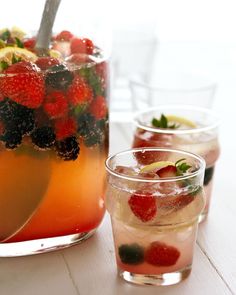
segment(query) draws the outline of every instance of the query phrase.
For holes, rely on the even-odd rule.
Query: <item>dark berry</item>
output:
[[[14,149],[20,145],[22,140],[22,135],[16,130],[7,130],[2,137],[2,139],[5,143],[5,147],[8,149]]]
[[[60,157],[66,161],[72,160],[76,160],[79,154],[80,148],[78,143],[76,137],[72,136],[70,137],[68,137],[63,140],[59,141],[56,142],[56,149],[59,157]]]
[[[105,120],[100,120],[96,121],[95,117],[88,113],[80,116],[78,120],[78,133],[83,137],[85,145],[88,147],[90,147],[94,145],[99,144],[104,140],[104,136],[106,125]]]
[[[120,246],[118,250],[119,256],[122,262],[126,264],[131,264],[136,265],[142,263],[144,260],[144,248],[139,245],[135,243],[129,245],[128,244],[124,244]]]
[[[66,90],[71,83],[72,83],[73,77],[74,77],[72,72],[68,70],[68,68],[63,64],[57,64],[59,65],[55,65],[49,68],[46,73],[46,85],[56,89],[62,90]]]
[[[208,184],[211,180],[213,176],[214,172],[214,166],[210,167],[205,169],[204,181],[204,185],[208,185]]]
[[[40,148],[45,149],[52,147],[55,142],[55,138],[56,138],[55,134],[52,128],[47,126],[45,126],[35,129],[31,135],[32,142],[37,146]]]

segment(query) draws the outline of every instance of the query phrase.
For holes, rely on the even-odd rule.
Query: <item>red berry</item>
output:
[[[169,166],[166,166],[158,170],[156,173],[159,177],[163,178],[176,177],[177,170],[176,166],[171,165],[167,165]]]
[[[142,195],[144,194],[134,193],[130,198],[128,202],[130,208],[136,217],[138,217],[141,221],[146,222],[147,222],[153,219],[155,216],[157,212],[157,209],[156,198],[150,194]]]
[[[159,266],[170,266],[175,265],[180,256],[180,253],[178,249],[174,247],[158,241],[154,242],[153,241],[147,249],[146,248],[145,257],[145,261],[150,264],[152,265]]]
[[[36,38],[34,37],[27,39],[23,41],[23,44],[25,48],[30,49],[34,49],[36,42]]]
[[[75,134],[77,129],[77,127],[76,122],[74,118],[63,118],[55,121],[55,131],[57,140],[62,140]]]
[[[89,39],[85,38],[73,38],[72,40],[71,38],[71,42],[70,46],[71,50],[71,54],[76,53],[92,54],[93,52],[94,46],[93,42]]]
[[[69,41],[73,38],[73,34],[70,32],[65,30],[59,33],[59,34],[55,36],[55,40],[58,41]]]
[[[54,91],[46,95],[45,101],[43,105],[44,110],[50,118],[56,118],[61,117],[66,115],[68,110],[68,105],[67,100],[65,96],[62,92],[58,91]]]
[[[85,80],[85,79],[79,76],[76,76],[73,80],[71,84],[68,88],[67,92],[67,96],[70,103],[74,106],[90,103],[91,102],[93,98],[93,94],[92,90]]]
[[[105,118],[105,117],[107,113],[107,107],[105,98],[102,96],[97,96],[92,102],[89,107],[89,110],[90,112],[97,120]]]
[[[46,70],[51,67],[60,63],[61,62],[57,59],[52,57],[39,57],[36,62],[36,65],[42,70]]]
[[[0,91],[4,96],[9,98],[14,101],[29,108],[38,108],[42,103],[44,96],[44,91],[45,89],[44,84],[44,80],[40,72],[40,69],[34,64],[30,62],[23,61],[14,64],[9,67],[4,71],[2,76],[0,79]]]

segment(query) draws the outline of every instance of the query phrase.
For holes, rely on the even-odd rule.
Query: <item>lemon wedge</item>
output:
[[[140,170],[140,173],[144,173],[154,171],[157,169],[160,169],[170,165],[172,166],[176,166],[175,165],[173,162],[169,161],[158,161],[160,162],[155,162],[145,166]]]
[[[166,117],[169,123],[179,123],[179,124],[187,126],[188,127],[195,128],[198,126],[195,123],[190,120],[186,119],[186,118],[174,115],[167,115]]]
[[[21,58],[22,60],[35,62],[37,59],[37,55],[30,51],[26,49],[17,47],[13,47],[7,46],[8,47],[1,48],[0,51],[0,62],[3,61],[10,65],[12,64],[12,59],[14,55],[17,58]]]

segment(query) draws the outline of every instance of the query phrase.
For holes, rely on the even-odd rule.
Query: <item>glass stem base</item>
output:
[[[138,274],[132,273],[127,271],[119,270],[118,271],[119,276],[123,278],[125,281],[136,284],[141,285],[147,285],[166,286],[176,284],[188,277],[191,272],[191,265],[190,265],[178,271],[172,272],[171,273],[157,274],[150,275],[146,274]]]
[[[58,237],[49,238],[33,240],[26,241],[13,243],[0,243],[0,257],[12,257],[32,255],[58,250],[72,246],[80,243],[84,241],[93,235],[96,229],[87,232]]]

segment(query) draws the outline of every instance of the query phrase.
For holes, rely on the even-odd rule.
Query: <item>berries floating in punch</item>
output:
[[[127,264],[136,265],[142,263],[144,260],[144,248],[139,245],[135,243],[131,244],[124,244],[120,246],[118,250],[119,256],[122,262],[122,263]]]

